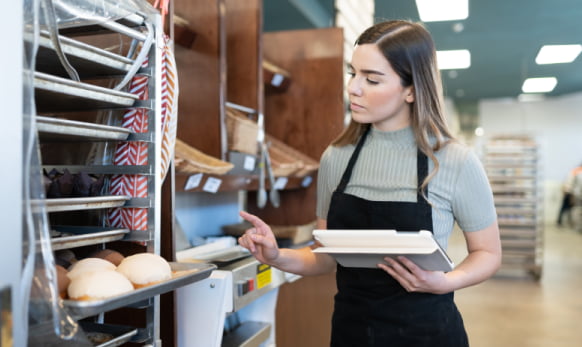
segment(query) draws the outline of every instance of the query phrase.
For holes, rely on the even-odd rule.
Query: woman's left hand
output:
[[[387,257],[384,258],[387,264],[378,264],[379,268],[385,271],[398,281],[406,291],[410,292],[421,292],[437,294],[443,294],[452,291],[447,284],[447,279],[445,273],[441,271],[427,271],[422,269],[405,257],[399,256],[397,260]]]

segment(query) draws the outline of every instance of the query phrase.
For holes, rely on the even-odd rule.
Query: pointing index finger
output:
[[[244,219],[251,223],[257,230],[257,231],[262,228],[267,227],[267,224],[258,217],[249,213],[245,211],[240,211],[239,215]]]

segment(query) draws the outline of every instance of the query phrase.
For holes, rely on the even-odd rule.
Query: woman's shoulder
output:
[[[338,160],[347,156],[349,157],[354,151],[354,145],[349,145],[341,146],[329,145],[324,151],[321,157],[321,161],[327,161]]]
[[[442,147],[441,151],[446,152],[454,154],[465,154],[465,155],[472,150],[470,147],[463,143],[458,141],[459,140],[450,140]]]
[[[456,166],[462,166],[468,163],[474,164],[480,161],[474,149],[460,142],[456,141],[450,141],[438,151],[436,153],[437,158],[445,164]]]

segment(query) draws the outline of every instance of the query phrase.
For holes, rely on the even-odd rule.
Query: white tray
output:
[[[376,268],[378,263],[385,263],[384,257],[390,257],[405,256],[424,270],[435,271],[450,271],[454,268],[454,264],[436,241],[430,231],[423,230],[412,232],[399,232],[395,230],[314,230],[313,237],[324,246],[313,250],[317,253],[326,253],[331,255],[344,267]]]

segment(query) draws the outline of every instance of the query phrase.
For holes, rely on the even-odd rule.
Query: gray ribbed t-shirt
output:
[[[439,170],[429,183],[428,199],[432,205],[433,233],[440,245],[446,249],[455,220],[463,231],[476,231],[486,228],[496,220],[496,214],[491,189],[481,162],[470,148],[458,143],[451,143],[435,153],[440,165]],[[353,170],[351,178],[346,188],[345,193],[373,201],[416,201],[417,181],[417,149],[412,128],[408,127],[399,131],[385,132],[372,128],[366,140]],[[341,147],[329,146],[322,155],[318,177],[317,200],[317,216],[326,220],[332,194],[338,185],[355,146],[350,145]],[[429,174],[435,167],[429,158]]]

